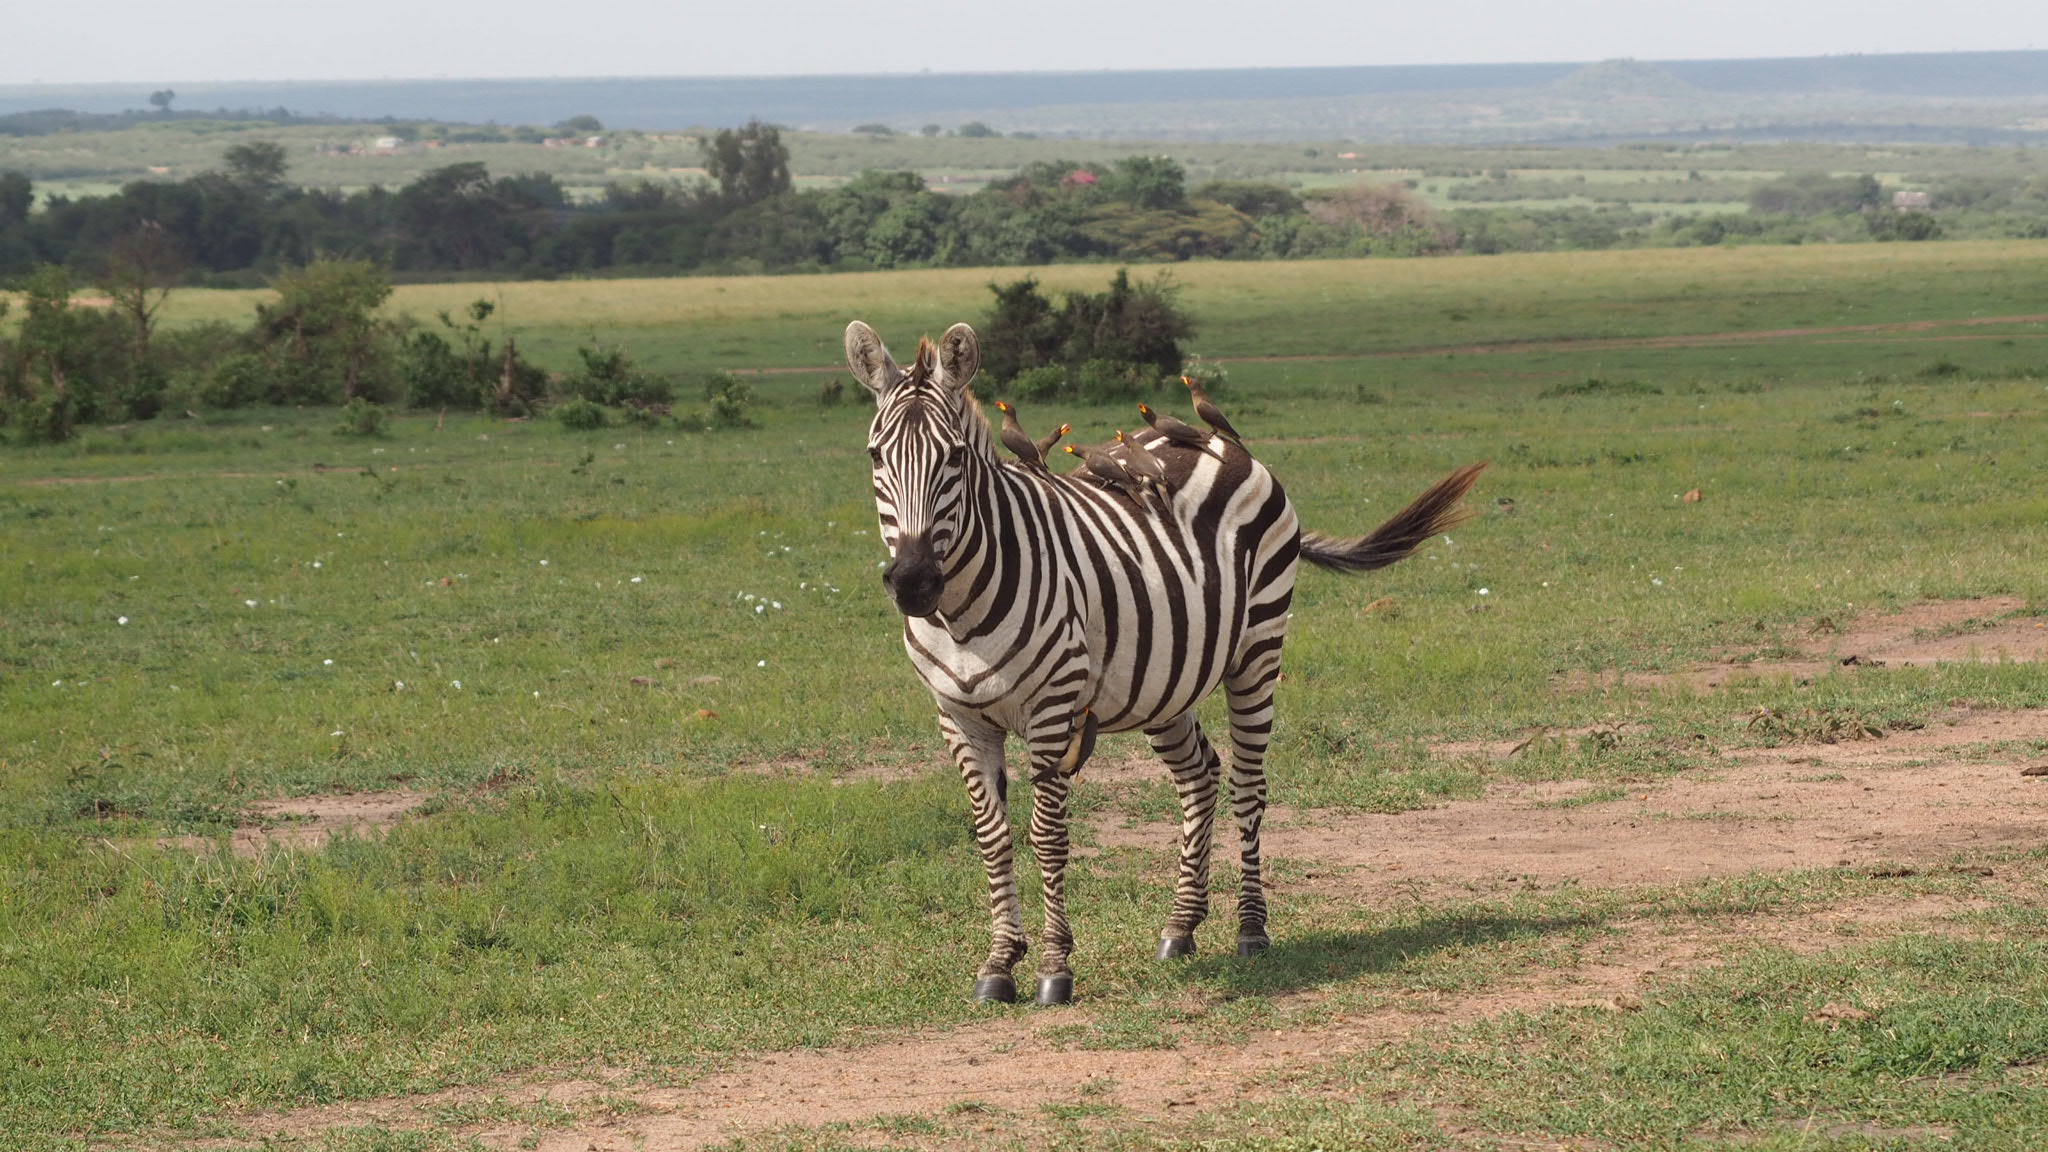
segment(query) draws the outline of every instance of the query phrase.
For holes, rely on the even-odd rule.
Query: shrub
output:
[[[603,405],[618,406],[629,404],[665,404],[673,400],[673,386],[667,378],[639,369],[622,345],[604,346],[593,338],[591,342],[576,349],[583,368],[570,376],[566,382],[570,391],[583,398]]]
[[[604,407],[586,398],[576,397],[563,402],[554,409],[554,416],[565,428],[581,431],[595,430],[605,427],[609,421],[608,414]]]
[[[1028,369],[1018,373],[1007,385],[1006,391],[1020,401],[1033,401],[1070,398],[1073,394],[1066,370],[1058,365],[1047,365]]]
[[[1599,377],[1588,377],[1581,381],[1560,383],[1538,393],[1538,398],[1557,398],[1573,396],[1612,395],[1650,395],[1661,394],[1661,388],[1640,381],[1630,380],[1609,380]]]
[[[843,401],[845,388],[842,380],[836,377],[825,380],[821,385],[818,397],[819,404],[824,407],[835,407]]]
[[[254,354],[241,353],[228,356],[217,362],[205,377],[199,393],[199,400],[208,408],[223,409],[242,407],[271,397],[272,372],[263,357]]]
[[[752,385],[729,372],[716,372],[707,375],[704,386],[704,394],[711,407],[711,423],[721,427],[744,427],[752,424],[746,412],[753,399]]]
[[[381,406],[362,397],[356,397],[341,408],[339,421],[335,429],[336,434],[369,437],[383,435],[388,414]]]

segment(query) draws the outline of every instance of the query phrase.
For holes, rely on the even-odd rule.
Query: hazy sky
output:
[[[1323,0],[1015,0],[1003,4],[886,0],[866,5],[838,0],[732,0],[722,3],[626,0],[346,0],[304,5],[286,0],[78,0],[44,4],[22,0],[0,20],[0,84],[241,80],[1043,71],[1145,68],[1662,59],[2048,48],[2048,4],[2041,0],[1731,0],[1708,3],[1659,3],[1654,0]]]

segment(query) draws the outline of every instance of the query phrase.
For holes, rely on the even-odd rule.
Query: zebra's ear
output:
[[[958,323],[948,330],[939,342],[939,362],[947,386],[955,391],[962,390],[970,384],[979,371],[980,355],[978,339],[973,329],[965,323]]]
[[[874,330],[864,322],[856,320],[850,323],[845,332],[845,349],[849,366],[855,378],[878,398],[897,381],[900,375],[899,368]]]

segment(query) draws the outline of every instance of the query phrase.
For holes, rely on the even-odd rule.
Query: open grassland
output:
[[[1074,1010],[975,1009],[965,992],[985,934],[981,876],[961,797],[879,585],[860,403],[818,404],[846,319],[864,316],[897,345],[980,311],[991,272],[401,289],[397,306],[424,313],[492,293],[526,342],[563,349],[594,329],[664,368],[813,368],[761,376],[754,428],[700,434],[408,416],[380,440],[334,435],[332,413],[270,411],[91,432],[74,444],[0,456],[0,1131],[20,1148],[215,1147],[790,1147],[1873,1147],[1931,1141],[2023,1150],[2048,1136],[2048,898],[2018,769],[2048,752],[2048,664],[2026,660],[2048,593],[2048,246],[1877,246],[1180,269],[1203,355],[1230,361],[1222,402],[1318,529],[1361,532],[1456,464],[1491,458],[1474,522],[1401,566],[1359,581],[1303,575],[1275,746],[1276,948],[1260,961],[1148,959],[1169,900],[1171,791],[1114,738],[1080,782]],[[1431,864],[1368,855],[1424,843],[1432,808],[1460,823],[1555,820],[1545,852],[1497,864],[1482,839]],[[1825,812],[1768,806],[1813,788],[1925,805],[1926,828],[1838,845],[1812,828],[1881,819],[1867,798]],[[412,810],[395,825],[293,841],[336,793],[397,793]],[[1932,601],[1969,602],[1879,648],[1837,651],[1861,625]],[[1034,406],[1023,417],[1102,439],[1134,413]],[[1564,863],[1627,841],[1653,862],[1584,883]],[[246,295],[181,293],[174,322],[241,315]],[[1912,837],[1995,800],[1976,843]],[[1760,846],[1698,869],[1692,847],[1746,828]],[[1103,269],[1044,269],[1048,287],[1099,287]],[[1940,663],[1896,655],[1935,642],[1962,656]],[[1009,1067],[1033,1092],[967,1074]]]

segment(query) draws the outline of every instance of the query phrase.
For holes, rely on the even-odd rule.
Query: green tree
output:
[[[373,400],[389,399],[385,376],[389,358],[389,328],[375,315],[393,291],[385,271],[369,261],[321,257],[302,267],[283,271],[270,282],[279,300],[257,306],[257,328],[284,371],[285,392],[272,398],[286,402],[343,403],[361,397]]]
[[[755,119],[738,130],[723,129],[701,144],[704,164],[711,180],[717,184],[721,200],[731,206],[750,205],[790,191],[792,186],[787,149],[781,142],[778,127]]]
[[[223,153],[225,174],[235,185],[266,196],[284,184],[289,165],[286,149],[282,144],[271,142],[250,142],[232,146]]]
[[[1106,181],[1110,195],[1144,209],[1169,209],[1182,207],[1186,204],[1185,169],[1168,156],[1131,156],[1117,162]]]
[[[604,126],[596,116],[584,114],[570,117],[559,123],[558,127],[573,134],[586,135],[593,134],[603,131]]]
[[[993,138],[998,137],[1002,134],[982,121],[973,121],[962,125],[957,130],[957,134],[962,137],[969,138]]]
[[[12,170],[0,173],[0,231],[26,224],[35,199],[32,181],[23,172]]]
[[[170,107],[177,95],[174,90],[164,89],[152,92],[147,99],[149,103],[167,116],[170,111]]]
[[[157,221],[146,220],[109,243],[97,284],[113,303],[114,311],[130,324],[134,340],[126,403],[132,414],[143,419],[152,418],[160,408],[165,379],[152,360],[150,344],[157,314],[185,272],[186,260],[177,243]]]

